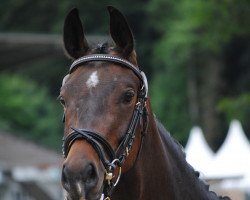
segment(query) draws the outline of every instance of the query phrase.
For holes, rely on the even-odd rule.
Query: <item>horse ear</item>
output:
[[[65,49],[69,56],[75,59],[76,59],[83,55],[88,51],[89,47],[85,37],[82,25],[82,23],[79,17],[78,10],[75,8],[71,10],[67,16],[64,23],[64,36],[63,34],[64,45]]]
[[[110,17],[110,33],[115,43],[119,48],[124,56],[127,57],[131,54],[134,48],[134,40],[133,35],[129,26],[125,18],[121,12],[115,8],[111,6],[108,6],[108,9]]]

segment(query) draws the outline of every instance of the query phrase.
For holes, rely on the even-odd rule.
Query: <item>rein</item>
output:
[[[129,154],[132,147],[135,136],[135,130],[139,123],[140,119],[142,119],[143,127],[140,147],[137,156],[139,155],[143,141],[144,136],[147,129],[147,114],[146,103],[148,91],[148,86],[146,77],[144,73],[140,71],[138,67],[134,65],[130,62],[122,58],[116,56],[105,54],[92,54],[94,55],[84,56],[74,61],[70,67],[69,73],[71,73],[79,66],[86,63],[91,62],[99,61],[108,62],[119,64],[132,70],[135,74],[141,81],[141,88],[139,92],[138,98],[133,113],[132,118],[123,139],[116,150],[114,151],[108,141],[98,133],[91,130],[84,129],[80,129],[72,127],[71,128],[73,131],[67,136],[63,138],[63,144],[62,149],[64,157],[66,158],[69,152],[71,147],[76,140],[85,140],[91,145],[98,155],[106,171],[105,176],[105,181],[104,186],[103,193],[100,200],[110,200],[111,193],[119,181],[121,174],[121,168],[126,159]],[[114,183],[114,172],[117,167],[119,168],[119,174]]]

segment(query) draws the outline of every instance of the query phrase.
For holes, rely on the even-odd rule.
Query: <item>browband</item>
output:
[[[119,57],[113,55],[107,54],[91,54],[93,55],[89,55],[81,57],[75,60],[70,67],[69,72],[70,73],[71,73],[80,65],[89,62],[97,61],[112,62],[118,64],[120,64],[132,70],[139,79],[143,82],[144,88],[146,92],[146,96],[147,98],[148,90],[148,84],[147,79],[143,71],[139,70],[139,67],[134,65],[130,62],[129,61]]]

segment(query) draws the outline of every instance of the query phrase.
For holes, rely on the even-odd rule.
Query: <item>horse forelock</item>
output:
[[[90,52],[92,53],[90,54],[109,54],[113,55],[126,59],[136,66],[137,66],[137,58],[136,51],[134,50],[128,55],[123,55],[122,53],[122,49],[121,49],[117,46],[113,45],[113,43],[109,41],[104,41],[106,42],[92,43]]]
[[[108,54],[110,51],[110,47],[112,46],[111,43],[107,42],[101,42],[103,43],[98,43],[93,45],[92,50],[93,53],[98,54]]]

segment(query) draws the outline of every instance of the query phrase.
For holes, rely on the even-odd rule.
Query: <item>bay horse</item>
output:
[[[146,76],[138,67],[134,45],[134,39],[128,23],[122,13],[110,5],[108,9],[110,17],[110,33],[115,45],[105,43],[89,46],[85,36],[77,8],[72,9],[65,19],[63,40],[66,52],[74,61],[70,67],[69,74],[65,76],[58,98],[64,107],[64,124],[63,152],[65,159],[62,169],[62,184],[67,193],[65,199],[72,200],[145,200],[203,200],[230,199],[226,197],[219,197],[213,192],[209,190],[208,186],[199,179],[199,174],[186,162],[184,153],[181,146],[175,141],[156,118],[152,111],[148,94],[148,86]]]

